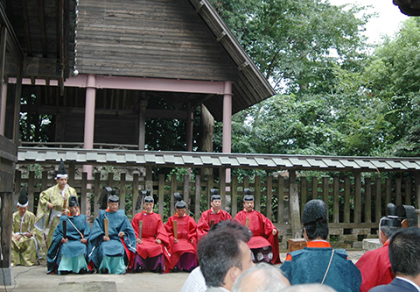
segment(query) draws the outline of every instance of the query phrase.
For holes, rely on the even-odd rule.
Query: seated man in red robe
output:
[[[245,195],[243,201],[244,210],[238,212],[234,219],[239,222],[248,227],[253,234],[253,238],[247,243],[252,252],[252,258],[255,263],[263,262],[275,264],[281,263],[279,255],[279,243],[277,235],[278,232],[272,222],[258,211],[254,210],[254,197],[249,189],[244,190]]]
[[[387,207],[388,211],[388,217],[384,217],[380,220],[379,229],[379,239],[383,246],[372,251],[368,251],[357,261],[356,265],[359,269],[362,275],[362,284],[360,288],[360,292],[367,292],[372,288],[381,285],[385,285],[391,283],[395,276],[392,270],[389,255],[389,241],[392,235],[402,228],[401,223],[396,213],[396,206],[390,202]]]
[[[207,234],[211,227],[221,221],[231,220],[232,219],[231,215],[227,212],[221,209],[221,198],[219,194],[217,189],[211,189],[210,192],[211,195],[210,200],[211,208],[208,210],[203,212],[198,223],[197,228],[197,237],[198,241],[205,235]]]
[[[147,195],[144,200],[143,209],[141,213],[136,214],[131,223],[134,229],[137,243],[136,248],[137,253],[134,261],[133,270],[136,272],[140,273],[144,271],[150,271],[158,273],[169,271],[170,253],[168,250],[169,246],[169,238],[161,219],[161,215],[157,214],[153,212],[154,202],[153,198]]]
[[[182,200],[175,203],[175,215],[170,217],[165,225],[166,230],[169,235],[171,244],[171,262],[170,267],[173,272],[184,271],[192,271],[197,265],[196,242],[197,244],[196,235],[196,227],[197,225],[194,219],[187,214],[187,204]]]

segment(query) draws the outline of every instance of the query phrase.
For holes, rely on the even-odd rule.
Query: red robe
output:
[[[196,234],[196,228],[197,224],[193,218],[187,215],[179,218],[176,213],[175,215],[169,218],[167,223],[165,223],[165,227],[170,239],[171,245],[171,252],[172,250],[170,268],[173,269],[179,260],[182,254],[189,252],[195,254],[197,258],[196,249],[196,245],[197,241]],[[173,222],[177,220],[177,235],[178,243],[174,243],[174,233]],[[190,243],[192,239],[193,243]]]
[[[246,218],[249,218],[249,225],[248,227],[253,234],[253,236],[248,243],[249,248],[252,249],[260,248],[268,246],[272,247],[273,256],[272,263],[275,264],[281,263],[279,252],[279,241],[277,235],[273,235],[272,232],[275,228],[275,227],[271,221],[259,212],[254,210],[250,212],[243,210],[236,214],[235,220],[246,226]]]
[[[389,240],[383,246],[372,251],[368,251],[357,261],[356,265],[359,269],[362,275],[362,283],[360,288],[360,292],[370,291],[368,290],[379,285],[386,285],[392,282],[395,277],[394,273],[392,271],[391,265],[389,257]]]
[[[161,215],[153,213],[147,214],[144,210],[143,212],[136,214],[131,223],[133,227],[135,232],[136,238],[139,238],[139,221],[143,221],[142,238],[142,243],[136,245],[136,251],[138,255],[145,259],[148,257],[151,258],[163,254],[163,258],[165,267],[165,272],[169,272],[170,260],[170,244],[169,237],[161,220]],[[156,243],[156,239],[160,239],[163,243],[161,244]]]
[[[207,234],[210,228],[211,222],[211,220],[213,220],[215,225],[216,224],[221,221],[231,220],[232,219],[231,215],[227,212],[223,210],[219,210],[219,212],[218,213],[214,213],[211,207],[209,210],[203,212],[198,223],[197,228],[197,236],[198,242],[201,238],[201,237]]]

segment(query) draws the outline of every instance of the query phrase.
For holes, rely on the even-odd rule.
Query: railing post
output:
[[[194,214],[194,218],[197,222],[200,218],[200,213],[201,195],[201,177],[200,175],[196,175],[195,178],[195,199]]]
[[[295,170],[289,170],[289,179],[290,183],[289,192],[289,201],[291,212],[292,237],[295,238],[301,238],[302,235],[301,228],[299,201],[299,197],[297,188],[296,179],[296,174]]]

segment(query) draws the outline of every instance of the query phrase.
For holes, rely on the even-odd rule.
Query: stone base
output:
[[[379,241],[379,239],[364,239],[363,242],[363,249],[367,251],[373,250],[378,248],[382,246],[382,245]]]
[[[13,275],[13,271],[11,267],[7,268],[0,268],[0,286],[9,286],[13,285],[14,280]]]

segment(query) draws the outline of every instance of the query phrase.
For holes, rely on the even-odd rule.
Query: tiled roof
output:
[[[378,157],[309,156],[297,155],[261,154],[249,154],[194,152],[173,152],[95,149],[90,150],[75,148],[18,147],[18,163],[23,164],[33,163],[50,164],[58,162],[62,159],[67,163],[71,163],[79,165],[87,164],[96,165],[111,165],[177,167],[186,167],[197,168],[208,167],[241,168],[280,169],[313,170],[328,171],[353,171],[357,170],[365,172],[378,171],[411,171],[420,170],[420,158]]]

